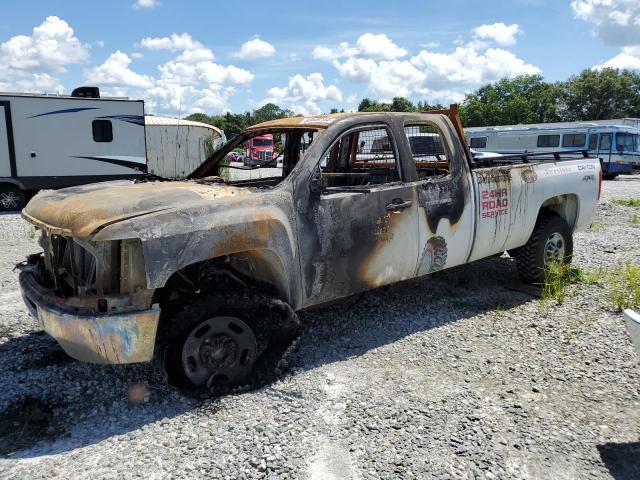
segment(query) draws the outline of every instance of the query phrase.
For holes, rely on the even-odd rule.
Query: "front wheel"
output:
[[[168,308],[163,314],[156,352],[156,360],[169,384],[188,394],[202,397],[219,395],[259,387],[275,378],[281,359],[298,334],[299,324],[296,314],[288,305],[281,301],[256,292],[222,296],[204,294],[177,309]]]
[[[517,268],[520,278],[526,283],[544,283],[544,270],[547,264],[554,262],[570,263],[573,252],[573,242],[571,229],[563,219],[556,215],[544,215],[539,218],[532,234],[527,243],[516,251]]]

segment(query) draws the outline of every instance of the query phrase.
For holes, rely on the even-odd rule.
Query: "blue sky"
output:
[[[133,0],[98,2],[5,0],[0,26],[0,90],[69,93],[76,85],[98,85],[104,93],[145,99],[148,112],[182,116],[195,111],[210,113],[251,110],[270,100],[301,113],[318,113],[334,107],[353,109],[362,97],[387,100],[398,94],[416,100],[448,102],[462,99],[463,94],[498,78],[525,73],[540,73],[548,80],[561,80],[584,69],[603,65],[640,70],[640,3],[636,0],[514,0],[510,2],[444,1],[326,1],[306,4],[300,1],[258,2],[220,2],[157,0]]]

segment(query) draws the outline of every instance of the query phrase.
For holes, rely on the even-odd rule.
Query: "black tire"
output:
[[[0,185],[0,211],[19,211],[23,209],[27,202],[27,196],[25,192],[16,186],[10,185]]]
[[[516,255],[518,272],[521,280],[527,283],[543,283],[544,279],[544,268],[547,262],[548,255],[546,250],[548,243],[554,235],[560,235],[562,238],[564,253],[560,255],[559,260],[565,263],[570,263],[573,251],[573,242],[571,229],[563,219],[554,214],[544,214],[540,216],[528,241],[525,245],[517,249]]]
[[[202,294],[180,308],[168,308],[163,310],[156,349],[156,363],[160,368],[166,382],[186,394],[203,398],[257,388],[272,381],[281,373],[279,369],[282,357],[297,337],[300,324],[294,311],[284,302],[257,292],[246,291],[238,294],[222,295],[210,295]],[[212,374],[206,383],[195,384],[187,371],[189,363],[185,359],[183,352],[188,341],[193,343],[193,333],[198,331],[205,322],[222,318],[234,318],[239,320],[236,324],[250,327],[251,333],[245,338],[254,338],[255,350],[251,354],[250,362],[231,381],[223,375]]]

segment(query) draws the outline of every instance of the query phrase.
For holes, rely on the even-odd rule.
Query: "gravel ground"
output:
[[[517,284],[514,262],[507,255],[446,271],[419,282],[376,290],[340,305],[299,315],[305,327],[288,374],[273,384],[253,392],[205,402],[187,399],[164,387],[148,366],[96,366],[69,361],[28,315],[21,301],[13,265],[38,247],[27,225],[16,215],[0,215],[0,478],[126,478],[298,478],[305,479],[380,478],[554,478],[640,478],[640,371],[620,314],[612,310],[608,285],[573,285],[563,306],[544,302],[512,287]],[[640,175],[606,182],[594,229],[576,234],[575,264],[585,270],[610,270],[626,263],[640,264],[640,226],[631,222],[638,209],[614,205],[611,198],[640,198]],[[141,384],[151,376],[146,403],[138,401],[147,393]]]

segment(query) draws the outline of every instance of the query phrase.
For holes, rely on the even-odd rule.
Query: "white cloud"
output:
[[[622,47],[620,53],[599,65],[593,67],[597,69],[605,67],[640,70],[640,2],[636,0],[572,0],[571,5],[576,17],[590,23],[595,26],[594,34],[603,40],[605,44],[618,46]]]
[[[38,26],[34,27],[31,35],[17,35],[0,44],[0,89],[5,90],[35,92],[64,92],[64,88],[59,79],[50,74],[63,73],[67,71],[67,66],[81,63],[89,58],[90,47],[79,40],[67,22],[55,16],[49,16]]]
[[[348,42],[342,42],[336,47],[332,48],[320,45],[314,48],[312,54],[315,59],[325,60],[330,61],[336,59],[354,57],[358,57],[366,59],[383,60],[390,60],[407,55],[407,50],[398,46],[387,35],[383,34],[376,35],[369,33],[365,33],[358,38],[355,46],[351,46]]]
[[[37,93],[64,93],[64,87],[57,78],[53,77],[46,73],[33,73],[17,76],[13,72],[7,77],[2,70],[2,79],[9,80],[9,82],[0,80],[0,91],[36,92]]]
[[[508,46],[516,44],[516,35],[521,34],[522,32],[518,24],[507,25],[501,22],[498,23],[481,25],[473,29],[473,32],[476,37],[483,40],[489,40],[503,46]]]
[[[348,42],[344,42],[335,47],[319,46],[314,49],[313,56],[318,59],[330,60],[341,76],[353,82],[366,84],[369,90],[379,99],[388,101],[396,96],[419,97],[431,100],[439,100],[443,99],[459,101],[470,87],[474,87],[506,77],[512,77],[524,74],[535,74],[541,72],[538,68],[517,57],[513,52],[500,48],[490,48],[482,41],[478,40],[478,36],[490,37],[496,43],[508,43],[519,31],[518,27],[512,28],[505,25],[506,29],[496,28],[489,31],[482,26],[473,30],[474,40],[465,43],[461,40],[453,51],[445,53],[434,52],[426,48],[409,58],[402,59],[407,50],[398,46],[385,36],[365,34],[359,37],[354,48]]]
[[[152,9],[156,7],[160,2],[157,0],[136,0],[136,1],[133,5],[134,8],[139,9]]]
[[[250,71],[231,65],[221,65],[213,62],[214,56],[213,52],[187,33],[178,34],[174,33],[166,37],[148,37],[141,40],[137,46],[150,50],[157,51],[174,52],[174,57],[158,66],[156,76],[138,73],[131,69],[131,57],[120,51],[115,52],[101,65],[86,71],[86,80],[109,86],[105,93],[120,96],[128,96],[145,99],[148,110],[162,113],[187,114],[196,111],[206,111],[210,113],[219,113],[227,109],[230,97],[235,94],[235,85],[247,85],[255,78]],[[137,57],[142,55],[135,52],[130,56]]]
[[[153,80],[151,76],[138,74],[129,68],[132,61],[127,54],[118,50],[110,55],[103,64],[89,69],[86,75],[87,80],[94,84],[112,85],[129,87],[150,88],[153,84]]]
[[[145,48],[152,50],[168,50],[173,51],[198,49],[204,47],[201,43],[193,39],[191,35],[187,33],[178,34],[174,33],[167,37],[148,37],[144,38],[140,41],[140,45]]]
[[[0,45],[0,61],[16,70],[37,70],[47,72],[64,72],[66,65],[81,63],[89,57],[89,46],[81,43],[67,22],[55,16],[48,16],[43,23],[33,29],[32,36],[20,35],[12,37]]]
[[[603,40],[606,44],[618,46],[640,45],[640,2],[636,0],[572,0],[571,5],[576,17],[595,25],[595,34]]]
[[[370,33],[365,33],[358,38],[356,45],[359,51],[360,55],[366,58],[386,60],[389,60],[405,56],[407,54],[407,50],[398,46],[384,34],[375,35]]]
[[[595,69],[610,68],[640,70],[640,46],[630,46],[626,47],[623,47],[620,53],[612,58],[601,64],[594,66]]]
[[[239,51],[233,54],[234,57],[242,59],[251,60],[270,57],[274,55],[276,51],[275,47],[271,44],[259,38],[255,38],[242,44],[242,45]]]
[[[322,73],[312,73],[305,77],[299,74],[290,77],[287,86],[283,87],[273,87],[267,91],[268,98],[263,101],[262,104],[272,102],[285,107],[290,108],[297,113],[308,114],[317,114],[322,111],[316,102],[327,101],[341,102],[343,98],[341,90],[336,85],[325,85]]]

